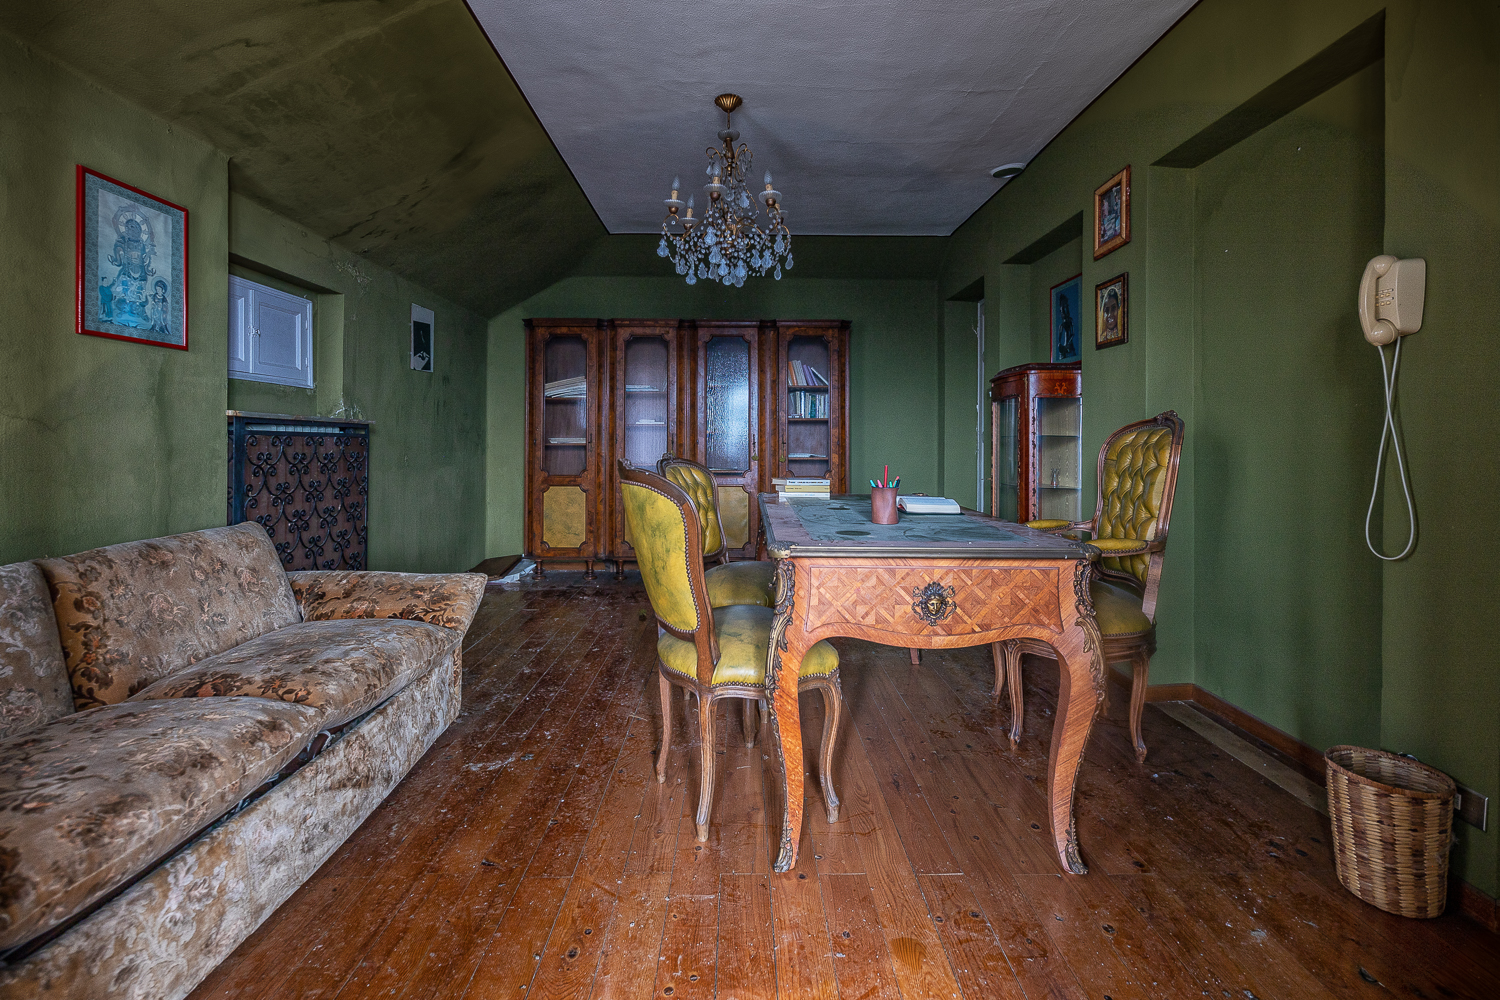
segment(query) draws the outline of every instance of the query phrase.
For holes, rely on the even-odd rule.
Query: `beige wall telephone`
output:
[[[1422,324],[1425,295],[1426,263],[1423,259],[1399,259],[1390,255],[1382,255],[1369,260],[1359,287],[1358,314],[1365,338],[1381,353],[1385,411],[1375,474],[1375,484],[1365,523],[1365,537],[1370,551],[1383,561],[1401,560],[1413,550],[1416,540],[1415,513],[1400,440],[1393,416],[1396,380],[1401,350],[1401,337],[1418,331]],[[1399,555],[1389,556],[1381,553],[1372,540],[1370,528],[1379,491],[1388,434],[1393,445],[1409,517],[1409,539]],[[1388,367],[1384,347],[1394,342],[1396,346]]]
[[[1426,263],[1423,259],[1399,259],[1387,254],[1372,259],[1366,266],[1359,290],[1358,311],[1365,338],[1376,346],[1390,345],[1400,336],[1416,332],[1421,328],[1425,295]]]

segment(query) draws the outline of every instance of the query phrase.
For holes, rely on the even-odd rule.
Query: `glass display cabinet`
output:
[[[686,457],[710,467],[717,479],[720,513],[732,558],[755,558],[759,535],[757,493],[773,491],[772,477],[829,475],[835,492],[847,491],[847,367],[848,321],[744,321],[527,319],[527,437],[525,551],[541,576],[547,563],[581,567],[592,577],[596,561],[614,562],[617,574],[635,559],[615,481],[615,465],[621,457],[637,467],[652,468],[665,453]]]
[[[663,454],[676,448],[678,384],[679,322],[675,320],[617,320],[609,322],[609,397],[604,406],[612,428],[613,454],[601,469],[611,517],[608,552],[620,574],[625,562],[636,558],[621,502],[614,480],[614,457],[623,457],[635,467],[653,468]]]
[[[847,376],[848,322],[778,323],[777,392],[778,448],[775,477],[830,477],[833,493],[847,492]]]
[[[528,402],[526,488],[526,551],[536,559],[539,575],[543,559],[583,560],[588,576],[593,577],[601,472],[597,443],[602,383],[600,364],[606,324],[595,320],[527,322]]]
[[[753,500],[760,487],[762,465],[759,444],[763,436],[761,374],[766,362],[765,351],[766,338],[760,322],[700,322],[696,324],[694,447],[684,451],[713,471],[717,484],[721,518],[731,558],[752,558],[759,510]]]
[[[991,381],[992,417],[992,509],[996,517],[1019,523],[1046,517],[1076,521],[1082,517],[1082,430],[1081,365],[1041,363],[1010,368],[997,374]]]

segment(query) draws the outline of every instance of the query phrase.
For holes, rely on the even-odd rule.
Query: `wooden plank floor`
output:
[[[1125,998],[1210,996],[1239,998],[1486,997],[1500,995],[1500,939],[1456,914],[1425,923],[1388,916],[1345,893],[1334,874],[1327,820],[1152,706],[1145,713],[1148,765],[1136,765],[1124,726],[1122,690],[1095,729],[1078,787],[1077,824],[1089,876],[1061,876],[1043,827],[1046,754],[1057,682],[1054,667],[1028,661],[1026,737],[1014,753],[1003,735],[1008,712],[987,697],[993,680],[987,649],[929,652],[915,669],[903,650],[838,639],[847,712],[834,774],[844,814],[828,825],[808,758],[810,804],[798,870],[782,876],[769,873],[780,796],[765,746],[744,747],[737,707],[723,708],[715,751],[719,782],[709,842],[694,838],[697,750],[689,744],[691,710],[677,696],[667,784],[657,785],[651,769],[662,726],[654,670],[655,625],[637,578],[582,586],[576,575],[552,574],[542,584],[489,593],[466,639],[464,713],[347,844],[192,994],[198,998],[700,998]],[[804,697],[805,746],[818,747],[820,699]]]

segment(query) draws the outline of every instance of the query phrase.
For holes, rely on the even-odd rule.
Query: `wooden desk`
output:
[[[958,515],[902,515],[898,525],[872,524],[868,495],[779,501],[774,493],[759,495],[768,552],[777,560],[777,604],[767,662],[768,699],[785,791],[781,846],[774,870],[785,873],[796,864],[804,801],[804,774],[796,679],[804,652],[821,639],[843,635],[908,648],[958,648],[1029,637],[1051,645],[1058,653],[1060,689],[1049,758],[1048,791],[1051,831],[1060,862],[1067,871],[1081,875],[1087,870],[1079,855],[1071,804],[1082,756],[1104,688],[1104,665],[1088,584],[1094,549],[1083,544],[970,512]],[[836,820],[838,802],[829,802],[830,821]]]

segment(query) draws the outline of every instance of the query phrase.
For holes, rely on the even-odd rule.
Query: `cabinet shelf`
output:
[[[828,386],[802,386],[790,385],[787,387],[789,392],[803,392],[826,393],[830,390]]]
[[[821,418],[788,417],[787,419],[788,423],[828,423],[830,419],[825,417]]]

